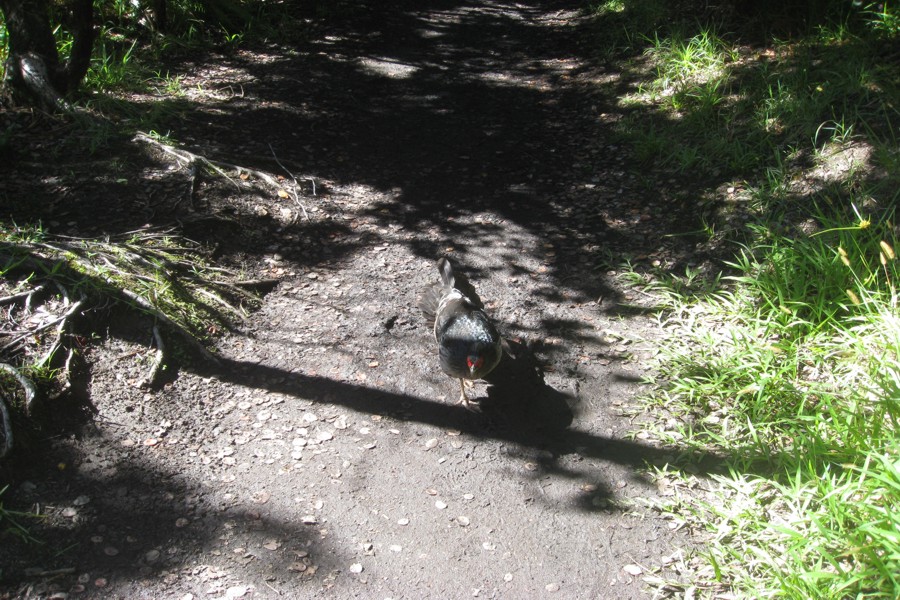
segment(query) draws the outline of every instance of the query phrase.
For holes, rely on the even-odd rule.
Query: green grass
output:
[[[134,130],[155,128],[166,111],[172,112],[168,106],[148,108],[147,103],[134,102],[134,96],[176,98],[181,95],[180,81],[174,76],[159,86],[159,74],[165,64],[176,64],[180,58],[210,51],[230,52],[251,40],[292,41],[307,35],[304,23],[295,15],[296,7],[287,3],[258,0],[168,0],[167,5],[168,25],[165,32],[155,30],[141,3],[124,0],[94,1],[96,38],[88,72],[72,100],[116,121],[125,120],[135,124]],[[50,3],[50,17],[61,61],[67,60],[73,45],[73,34],[65,27],[69,20],[67,5],[60,3]],[[0,64],[8,54],[8,34],[4,20],[0,14]]]
[[[27,526],[23,522],[27,519],[37,519],[42,517],[37,514],[20,511],[12,510],[5,508],[2,501],[2,497],[9,487],[8,485],[0,488],[0,533],[17,537],[24,541],[34,544],[39,544],[42,542],[34,537]],[[4,575],[1,568],[0,570],[0,576]]]
[[[854,27],[842,22],[818,27],[808,37],[769,41],[768,48],[742,43],[739,22],[677,20],[648,34],[635,35],[644,41],[644,60],[634,60],[625,65],[627,77],[640,82],[619,102],[630,115],[619,123],[618,134],[634,144],[640,158],[695,177],[747,177],[785,161],[800,146],[823,147],[830,143],[851,141],[863,128],[885,139],[893,134],[898,116],[896,65],[883,57],[889,46],[885,39],[896,35],[895,8],[879,16],[864,11],[871,19]]]
[[[900,318],[895,208],[900,200],[900,94],[895,51],[900,34],[897,3],[890,2],[837,11],[837,20],[824,19],[782,38],[771,36],[760,42],[758,22],[745,24],[727,16],[672,12],[649,28],[636,26],[626,38],[635,43],[621,61],[629,89],[616,97],[626,115],[617,132],[639,157],[671,173],[680,173],[694,198],[713,198],[743,218],[726,221],[704,213],[710,244],[734,240],[716,251],[730,255],[719,278],[632,271],[622,280],[655,295],[661,304],[658,376],[645,403],[658,418],[647,426],[649,435],[684,452],[675,465],[712,453],[724,458],[723,471],[703,483],[683,470],[684,492],[659,507],[677,521],[704,533],[707,545],[672,571],[662,567],[653,582],[662,588],[726,597],[807,598],[896,598],[900,593]],[[595,6],[597,18],[617,27],[629,26],[623,16],[644,3],[636,1]],[[676,478],[670,465],[656,468],[659,478]],[[725,197],[725,187],[741,189],[736,198]]]
[[[897,242],[888,218],[876,223],[862,219],[841,227],[836,222],[816,236],[793,239],[775,237],[746,248],[735,265],[732,290],[697,300],[670,295],[671,306],[661,324],[668,334],[662,352],[668,379],[647,402],[676,414],[687,424],[675,431],[655,431],[660,440],[727,456],[730,474],[717,477],[710,493],[684,504],[676,511],[706,528],[712,540],[702,555],[712,568],[716,582],[741,595],[796,598],[896,597],[900,587],[900,324],[895,283],[900,272],[893,248]]]

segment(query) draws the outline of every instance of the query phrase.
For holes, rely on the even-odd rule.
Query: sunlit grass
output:
[[[772,41],[767,49],[740,43],[740,37],[724,25],[677,20],[643,37],[645,59],[625,65],[630,79],[637,80],[632,93],[619,99],[628,116],[617,124],[620,135],[633,144],[639,158],[688,174],[708,177],[726,173],[733,177],[747,177],[783,162],[797,147],[822,147],[835,142],[849,143],[866,128],[882,141],[892,136],[898,117],[898,84],[891,61],[881,60],[883,35],[871,33],[875,26],[850,28],[845,22],[821,27],[805,38]],[[891,11],[879,23],[890,23]]]
[[[673,17],[650,33],[640,30],[645,47],[624,63],[630,92],[618,97],[624,117],[617,130],[639,158],[667,171],[681,173],[697,197],[720,194],[724,182],[739,182],[743,214],[720,279],[706,277],[707,286],[691,277],[631,271],[629,281],[661,302],[659,368],[647,404],[659,418],[646,433],[685,452],[675,464],[712,452],[724,458],[724,471],[700,485],[685,472],[683,488],[695,491],[678,495],[661,508],[676,522],[704,531],[711,542],[672,573],[660,569],[657,586],[681,585],[687,596],[706,589],[711,596],[793,598],[894,598],[900,595],[900,319],[895,208],[900,198],[900,84],[890,50],[900,34],[895,3],[869,3],[799,34],[758,44],[743,43],[741,23]],[[659,478],[674,478],[671,464],[657,471]],[[704,226],[716,231],[721,223],[704,221]]]
[[[896,237],[889,212],[878,219],[853,210],[840,218],[817,215],[823,227],[812,236],[789,238],[762,231],[731,266],[740,274],[731,276],[731,290],[701,297],[664,294],[671,305],[660,323],[667,334],[662,353],[667,378],[648,401],[679,417],[682,428],[654,431],[662,441],[727,455],[730,474],[716,477],[710,494],[681,506],[679,513],[707,529],[713,540],[702,554],[720,584],[743,595],[797,598],[895,597],[900,588],[900,436],[900,322],[896,284],[900,272],[895,251]]]

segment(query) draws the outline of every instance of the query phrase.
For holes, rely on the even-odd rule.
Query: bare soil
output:
[[[255,182],[204,175],[193,198],[187,198],[192,174],[158,147],[118,138],[96,141],[72,125],[51,132],[18,130],[21,139],[0,167],[3,214],[20,223],[40,218],[47,231],[76,236],[114,235],[146,227],[169,227],[214,249],[217,260],[256,278],[276,278],[278,283],[239,330],[219,337],[217,366],[173,352],[164,387],[151,391],[137,387],[153,354],[151,321],[99,306],[90,315],[95,337],[84,346],[83,398],[56,399],[43,438],[27,441],[1,473],[11,487],[1,499],[7,509],[41,512],[46,517],[30,526],[40,545],[5,534],[0,545],[0,598],[75,598],[371,598],[639,598],[649,593],[641,575],[654,571],[692,540],[648,505],[661,494],[644,467],[671,459],[670,452],[633,438],[634,418],[624,416],[650,364],[654,323],[618,285],[608,265],[622,256],[679,268],[698,259],[687,235],[696,214],[674,200],[673,182],[614,143],[611,128],[621,112],[614,97],[629,86],[611,66],[590,56],[598,44],[571,2],[442,1],[372,4],[312,25],[293,45],[259,46],[186,59],[170,66],[185,94],[177,100],[136,96],[129,101],[141,111],[163,102],[159,133],[170,133],[174,145],[211,159],[296,178],[303,193],[294,202]],[[514,350],[489,379],[475,385],[481,414],[456,405],[458,384],[440,372],[432,336],[415,306],[419,291],[437,280],[436,259],[443,254],[470,278]]]

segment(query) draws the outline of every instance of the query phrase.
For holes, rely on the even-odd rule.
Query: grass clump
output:
[[[778,167],[811,142],[819,149],[833,142],[845,142],[864,130],[885,138],[892,137],[897,117],[897,83],[890,42],[896,37],[896,9],[883,4],[878,12],[873,5],[838,22],[822,22],[805,36],[766,40],[763,47],[734,13],[680,17],[674,9],[669,20],[649,33],[635,33],[643,42],[643,59],[632,59],[625,67],[628,78],[639,82],[619,101],[630,115],[619,123],[618,133],[633,145],[640,159],[661,163],[674,171],[702,176],[707,179],[751,177],[761,170]]]
[[[37,514],[13,510],[5,508],[2,501],[2,497],[9,487],[8,485],[4,485],[0,490],[0,534],[5,535],[13,536],[30,543],[37,544],[42,543],[38,539],[32,536],[27,526],[22,523],[25,519],[36,519],[41,517]],[[3,575],[2,569],[0,569],[0,576]]]
[[[900,590],[900,385],[900,321],[896,283],[900,271],[894,249],[897,241],[890,218],[873,221],[863,218],[845,227],[819,216],[828,227],[809,237],[789,239],[773,235],[744,250],[733,266],[737,271],[731,290],[696,302],[675,299],[663,324],[668,333],[664,353],[668,378],[651,400],[680,416],[682,428],[657,434],[666,441],[724,456],[730,474],[717,476],[710,495],[680,509],[705,525],[713,540],[703,554],[711,584],[752,596],[799,598],[895,597]]]

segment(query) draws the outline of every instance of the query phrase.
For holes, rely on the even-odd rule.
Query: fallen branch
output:
[[[47,570],[40,568],[29,568],[24,570],[25,574],[30,577],[55,577],[61,575],[68,575],[73,574],[77,571],[73,566],[68,568],[63,568],[51,570]]]
[[[293,187],[290,189],[290,193],[294,201],[301,209],[307,221],[310,221],[310,218],[305,207],[302,202],[300,202],[296,189],[298,186],[297,180],[293,173],[284,166],[278,158],[271,144],[268,145],[275,161],[287,174],[291,179],[293,183]],[[315,194],[315,184],[313,180],[313,190]]]

